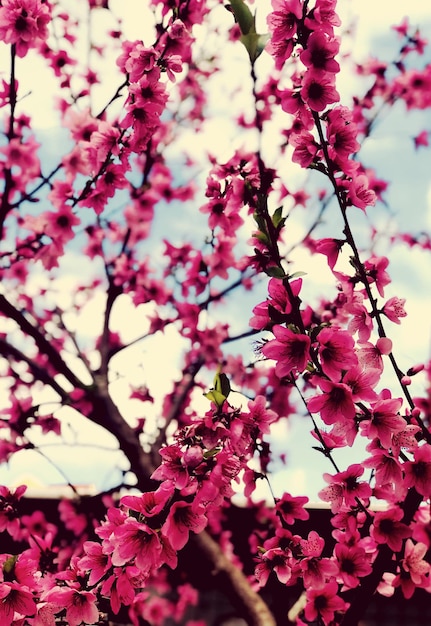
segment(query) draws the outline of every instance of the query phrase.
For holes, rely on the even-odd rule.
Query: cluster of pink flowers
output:
[[[210,61],[198,62],[193,39],[211,8],[202,0],[149,0],[155,21],[154,43],[124,40],[120,19],[110,34],[118,52],[119,87],[105,107],[95,113],[90,88],[103,79],[89,66],[83,74],[73,52],[78,24],[56,3],[40,0],[3,0],[0,4],[0,42],[11,47],[10,80],[2,79],[0,107],[5,112],[0,158],[3,186],[0,201],[0,230],[2,235],[0,319],[8,324],[0,333],[1,374],[6,380],[8,404],[0,409],[0,462],[33,447],[32,430],[61,437],[65,422],[59,409],[82,415],[117,438],[140,490],[115,499],[106,493],[99,514],[88,517],[77,500],[60,502],[58,527],[41,512],[20,513],[25,487],[0,487],[0,528],[19,546],[15,552],[0,554],[0,623],[15,626],[77,626],[115,619],[162,626],[170,619],[185,626],[203,626],[187,616],[199,599],[185,572],[177,589],[172,589],[172,571],[181,567],[181,552],[188,542],[214,541],[213,567],[236,568],[231,585],[255,607],[270,578],[303,593],[296,624],[316,623],[333,626],[355,610],[355,591],[365,588],[388,595],[399,587],[407,600],[417,587],[430,593],[431,404],[427,395],[411,397],[412,378],[421,373],[431,379],[431,365],[399,366],[385,325],[400,324],[406,315],[405,298],[390,294],[389,260],[376,244],[368,254],[359,251],[350,224],[351,206],[365,211],[381,199],[388,185],[358,159],[361,140],[371,134],[376,103],[402,101],[406,109],[425,110],[431,106],[431,67],[407,68],[409,55],[423,55],[427,42],[404,21],[396,30],[402,41],[399,58],[392,66],[374,59],[356,68],[372,85],[350,108],[341,104],[335,81],[340,71],[337,0],[273,0],[267,48],[276,69],[260,82],[256,61],[262,37],[255,32],[255,20],[245,3],[232,3],[231,41],[244,44],[252,63],[254,118],[241,113],[236,120],[242,132],[257,135],[263,147],[266,126],[277,109],[286,125],[276,159],[290,151],[293,162],[325,179],[329,189],[316,193],[323,209],[331,200],[341,212],[340,234],[313,239],[318,219],[302,243],[313,253],[324,255],[337,287],[335,296],[312,307],[306,302],[306,277],[289,273],[290,261],[284,254],[289,222],[285,202],[305,209],[311,197],[304,188],[292,193],[261,151],[239,146],[220,164],[208,149],[208,173],[202,191],[195,180],[197,168],[187,150],[170,165],[169,152],[177,127],[187,124],[197,133],[205,124]],[[270,435],[299,408],[313,423],[313,446],[334,468],[324,474],[319,496],[331,513],[332,538],[315,529],[302,534],[297,525],[308,520],[307,497],[285,492],[257,505],[258,484],[269,484],[272,456]],[[114,400],[113,389],[122,376],[110,360],[119,353],[170,326],[186,345],[181,375],[160,402],[148,381],[130,381],[128,398],[143,409],[132,426]],[[23,95],[15,73],[15,56],[25,58],[31,49],[44,59],[63,92],[56,105],[69,140],[56,166],[48,173],[29,117],[19,110]],[[254,560],[246,575],[222,513],[240,489],[258,521],[248,539]],[[61,273],[69,257],[75,262],[78,243],[97,274],[73,289],[69,311],[58,302],[55,285],[32,283],[34,267],[43,269],[49,279]],[[240,287],[249,295],[263,277],[268,277],[267,298],[254,306],[248,330],[235,335],[224,316],[226,299]],[[77,327],[85,305],[105,289],[105,307],[98,337],[82,337]],[[118,298],[141,310],[144,330],[134,341],[113,323]],[[334,448],[351,447],[360,439],[366,444],[366,459],[341,469],[332,457]],[[254,361],[226,352],[226,344],[260,333]],[[205,377],[216,369],[215,387],[203,394],[212,406],[199,413],[193,398],[207,388]],[[406,244],[431,250],[431,241],[426,235],[393,235]],[[194,246],[189,217],[205,221],[201,247]],[[178,237],[162,209],[182,210]],[[106,0],[89,0],[90,15],[111,10]],[[151,405],[162,417],[154,433],[144,410]],[[427,148],[428,129],[413,136],[415,150]],[[247,322],[250,310],[243,300],[235,323]],[[339,271],[339,255],[350,255],[350,270]],[[397,391],[387,389],[385,374],[392,368]],[[161,234],[161,247],[153,247],[153,229]],[[116,115],[111,104],[122,97],[123,108]],[[103,48],[95,45],[91,52],[103,57]],[[47,403],[38,399],[49,388]],[[159,207],[163,215],[153,228]],[[250,219],[257,227],[250,237]]]
[[[18,57],[24,57],[30,48],[34,48],[38,46],[48,38],[48,25],[51,19],[51,8],[50,3],[40,0],[4,0],[0,8],[0,40],[8,44],[14,44]]]

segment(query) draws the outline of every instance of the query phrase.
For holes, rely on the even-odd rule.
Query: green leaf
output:
[[[307,272],[302,271],[298,271],[288,276],[289,280],[300,277],[307,275]]]
[[[268,276],[278,278],[285,278],[286,276],[285,272],[284,271],[281,267],[277,266],[272,266],[274,267],[269,267],[265,269],[265,272]]]
[[[269,243],[269,240],[268,235],[260,231],[256,232],[253,237],[262,243],[267,244]]]
[[[221,393],[226,399],[228,397],[231,390],[230,382],[226,374],[218,372],[214,379],[214,390]]]
[[[240,40],[245,47],[248,53],[252,65],[256,60],[262,53],[269,38],[269,35],[260,35],[255,32],[249,32],[249,33],[241,35]]]
[[[255,18],[252,14],[248,6],[241,0],[229,0],[235,19],[238,24],[241,31],[242,35],[247,35],[250,33],[256,33],[255,26]]]
[[[11,574],[13,570],[18,559],[18,555],[12,555],[4,562],[3,567],[3,572],[6,574]]]
[[[278,207],[275,211],[271,218],[272,220],[273,225],[277,228],[277,227],[284,218],[282,216],[282,211],[283,207]]]
[[[265,220],[262,214],[258,211],[254,211],[253,216],[254,219],[261,232],[266,233],[267,233],[266,225]]]
[[[213,389],[203,395],[205,397],[212,402],[219,408],[221,408],[226,399],[226,395],[225,397],[219,390]]]
[[[211,449],[204,452],[203,457],[206,459],[212,458],[218,454],[221,450],[221,447],[215,447]]]

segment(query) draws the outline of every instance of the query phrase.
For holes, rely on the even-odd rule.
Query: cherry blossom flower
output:
[[[352,179],[348,185],[348,191],[347,196],[350,203],[364,211],[368,206],[374,206],[376,201],[376,195],[374,191],[369,188],[369,184],[368,177],[364,174],[360,174]]]
[[[359,150],[360,145],[357,139],[358,130],[356,125],[353,120],[352,112],[346,107],[342,106],[337,106],[327,113],[327,118],[328,122],[326,132],[328,143],[328,150],[331,158],[343,164],[344,160]]]
[[[260,557],[255,569],[255,575],[261,586],[264,586],[268,580],[270,574],[274,571],[281,583],[286,584],[291,580],[292,573],[291,558],[287,552],[280,548],[276,547],[265,551]]]
[[[366,270],[369,283],[375,283],[377,289],[382,298],[384,295],[384,287],[389,284],[391,280],[389,274],[385,271],[389,264],[387,257],[377,257],[373,256],[364,262],[364,266]]]
[[[293,332],[290,328],[278,325],[275,325],[272,330],[276,338],[270,341],[262,346],[262,352],[266,357],[277,361],[275,369],[276,375],[280,378],[286,377],[294,371],[300,372],[304,370],[310,358],[309,352],[311,344],[310,338],[306,335]]]
[[[320,491],[318,495],[322,500],[330,502],[332,512],[338,512],[343,504],[348,507],[356,505],[358,499],[367,500],[372,494],[372,490],[369,484],[363,481],[356,480],[364,473],[364,468],[358,464],[351,464],[347,470],[333,475],[325,473],[323,478],[330,484]]]
[[[6,43],[15,44],[18,57],[24,57],[30,48],[34,48],[41,42],[47,39],[48,35],[48,30],[47,26],[51,19],[50,10],[50,6],[41,0],[3,0],[0,10],[0,39]]]
[[[386,450],[382,450],[376,443],[376,447],[371,448],[372,456],[362,462],[363,466],[367,468],[373,468],[375,471],[375,479],[377,487],[383,487],[386,485],[390,484],[394,485],[397,495],[402,493],[403,474],[401,465],[395,457]]]
[[[414,449],[414,461],[408,461],[404,463],[403,467],[405,471],[405,483],[407,487],[414,487],[418,493],[427,498],[431,496],[431,445],[427,444],[424,444]]]
[[[339,574],[340,579],[347,588],[356,588],[360,583],[360,578],[369,575],[372,571],[372,567],[370,558],[362,547],[358,546],[351,546],[341,543],[337,543],[334,549],[334,554],[338,562]]]
[[[271,278],[268,284],[268,291],[270,298],[266,301],[259,304],[253,309],[254,316],[250,319],[250,324],[253,328],[262,329],[269,325],[272,318],[276,319],[277,317],[283,319],[283,316],[287,316],[291,312],[292,308],[288,295],[281,281],[275,278]],[[290,282],[290,286],[294,297],[298,296],[302,286],[302,280],[298,279]]]
[[[196,508],[186,502],[178,501],[173,503],[170,509],[166,520],[162,527],[162,533],[168,538],[171,545],[175,550],[180,550],[187,543],[190,531],[197,533],[201,532],[207,525],[207,519],[202,509],[199,513]]]
[[[387,544],[392,551],[396,552],[401,551],[403,540],[411,535],[411,531],[408,526],[401,521],[403,517],[403,511],[398,507],[394,507],[389,510],[375,513],[373,523],[370,529],[370,533],[374,540],[379,544]]]
[[[278,414],[274,411],[266,407],[267,401],[264,396],[259,395],[253,400],[248,401],[247,405],[249,410],[249,414],[246,418],[248,423],[249,419],[252,425],[257,427],[260,434],[269,434],[270,430],[270,425],[278,419]]]
[[[420,147],[427,147],[429,146],[429,142],[428,135],[429,137],[429,132],[425,130],[424,130],[414,137],[414,141],[415,149],[417,149]]]
[[[276,501],[276,509],[283,519],[286,524],[291,525],[295,523],[295,519],[306,520],[309,518],[309,513],[303,506],[310,500],[305,496],[299,496],[295,497],[286,492],[284,492],[281,498]]]
[[[290,55],[293,49],[292,39],[296,33],[299,20],[302,18],[302,5],[300,0],[272,0],[272,5],[273,11],[267,18],[269,30],[271,34],[271,38],[268,47],[268,51],[276,58],[276,66],[279,70],[285,61]]]
[[[292,158],[292,162],[298,163],[301,167],[305,168],[309,167],[316,157],[320,147],[311,133],[305,130],[303,130],[300,134],[296,134],[291,137],[290,142],[294,147]]]
[[[345,241],[337,239],[329,238],[324,238],[317,241],[315,245],[316,252],[323,254],[327,257],[328,266],[332,270],[337,262],[339,253]]]
[[[11,492],[7,487],[0,485],[0,532],[6,531],[13,537],[18,536],[20,529],[20,525],[18,503],[28,487],[21,485]]]
[[[397,297],[392,297],[385,303],[382,309],[382,313],[389,319],[396,324],[401,324],[400,319],[406,316],[407,314],[404,308],[405,299],[401,299]]]
[[[84,543],[83,547],[85,554],[79,561],[79,567],[90,572],[88,582],[91,587],[100,580],[110,568],[111,562],[109,555],[105,554],[100,543],[89,541]]]
[[[308,68],[312,67],[316,70],[324,72],[337,73],[341,69],[338,63],[334,58],[339,50],[339,40],[335,39],[330,39],[323,31],[316,31],[311,33],[307,40],[307,46],[300,54],[300,58],[303,64]]]
[[[131,561],[135,561],[138,568],[145,573],[149,573],[153,568],[161,566],[161,556],[162,546],[158,537],[154,530],[145,524],[140,522],[134,518],[127,518],[124,524],[115,528],[113,541],[114,545],[114,550],[112,554],[112,562],[114,566],[121,566]]]
[[[406,424],[405,428],[401,431],[394,433],[392,437],[392,443],[391,445],[394,456],[398,457],[402,449],[412,452],[411,451],[418,447],[418,441],[415,436],[420,430],[419,426],[412,424]]]
[[[16,582],[2,582],[0,585],[0,621],[4,624],[12,624],[15,613],[24,616],[34,615],[36,612],[36,604],[32,594],[28,588]]]
[[[355,402],[362,401],[366,401],[370,402],[378,399],[378,395],[373,388],[379,381],[380,377],[380,371],[377,369],[369,368],[363,369],[358,366],[350,369],[345,373],[342,379],[343,383],[349,386],[352,392],[352,398]]]
[[[304,582],[306,588],[320,589],[332,578],[338,573],[338,568],[336,563],[332,560],[328,558],[322,558],[321,555],[325,543],[323,538],[319,536],[316,531],[310,531],[306,540],[301,539],[300,544],[303,556],[300,562],[300,567]]]
[[[410,574],[410,577],[413,583],[418,586],[423,586],[426,575],[430,573],[431,566],[423,557],[425,556],[428,550],[427,546],[423,543],[419,542],[415,544],[411,539],[407,539],[405,544],[404,557],[401,562],[402,568]]]
[[[351,388],[343,383],[335,383],[319,377],[318,384],[324,393],[313,397],[308,400],[307,405],[310,412],[314,413],[319,412],[322,419],[327,425],[331,425],[339,421],[352,420],[355,416],[356,410],[353,402]]]
[[[316,589],[311,588],[306,590],[306,603],[304,611],[305,618],[311,622],[320,618],[326,624],[333,622],[336,611],[345,611],[348,605],[341,597],[337,595],[338,591],[338,584],[334,581],[328,581],[322,588]]]
[[[312,111],[319,112],[324,111],[328,105],[339,101],[340,96],[335,87],[335,82],[334,75],[327,72],[317,72],[313,70],[308,70],[305,74],[300,92],[302,98],[308,105]]]
[[[317,340],[320,345],[319,350],[319,354],[323,371],[331,380],[338,382],[341,377],[341,372],[357,365],[357,357],[354,351],[354,341],[350,334],[346,331],[340,330],[333,328],[324,328],[318,333]]]
[[[54,587],[47,592],[44,599],[57,606],[58,610],[66,608],[66,619],[69,626],[79,626],[83,622],[86,624],[94,624],[99,618],[99,612],[96,603],[96,596],[93,592],[67,587]]]
[[[372,403],[369,415],[367,414],[365,420],[361,421],[360,428],[368,438],[378,438],[382,446],[388,449],[391,445],[393,435],[404,430],[406,426],[406,421],[398,412],[402,405],[402,398],[387,399],[382,399]]]

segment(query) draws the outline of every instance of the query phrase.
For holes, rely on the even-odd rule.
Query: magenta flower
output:
[[[337,383],[324,379],[319,379],[318,384],[325,393],[310,398],[307,403],[308,408],[311,413],[320,413],[321,418],[328,426],[339,421],[352,420],[354,419],[356,411],[352,396],[352,392],[349,386],[343,383]]]
[[[345,241],[337,239],[331,238],[324,238],[316,241],[316,251],[319,253],[324,254],[327,258],[328,265],[332,271],[337,261],[339,253]]]
[[[268,285],[268,291],[270,298],[266,301],[259,304],[253,309],[254,316],[250,319],[250,326],[260,330],[265,328],[271,321],[271,317],[269,311],[269,307],[275,309],[274,314],[276,315],[281,314],[281,316],[289,314],[292,309],[286,290],[279,279],[271,278]],[[302,286],[302,279],[292,280],[290,284],[294,296],[298,296]]]
[[[161,566],[161,555],[162,547],[159,539],[157,533],[150,528],[145,524],[140,522],[134,518],[127,518],[124,524],[115,528],[113,542],[115,547],[112,556],[112,562],[114,566],[120,566],[125,564],[134,560],[138,568],[148,574],[152,569]]]
[[[375,479],[377,487],[383,487],[390,484],[394,486],[397,493],[401,495],[402,484],[403,480],[402,467],[396,458],[395,458],[386,450],[382,450],[379,443],[376,440],[376,448],[372,450],[372,456],[362,462],[363,466],[367,468],[371,468],[375,470]]]
[[[354,351],[354,341],[351,335],[346,331],[334,329],[335,328],[323,328],[318,335],[316,340],[320,343],[319,354],[323,371],[332,380],[339,381],[341,377],[341,372],[357,365],[358,361],[357,357]]]
[[[270,430],[270,425],[278,419],[278,416],[276,412],[266,407],[267,401],[265,397],[259,394],[254,400],[250,400],[247,404],[250,413],[245,418],[247,422],[250,422],[253,427],[257,427],[260,434],[269,434]]]
[[[51,19],[50,12],[50,6],[41,0],[3,0],[0,9],[0,40],[10,44],[15,44],[18,57],[24,57],[29,48],[33,48],[48,38],[48,30],[47,26]]]
[[[331,158],[335,159],[342,164],[349,156],[359,151],[360,145],[357,139],[357,127],[353,120],[351,111],[343,106],[337,106],[327,113],[328,123],[326,134],[328,142],[328,148]]]
[[[409,461],[404,463],[403,467],[405,471],[405,485],[408,487],[414,487],[418,493],[427,498],[431,497],[431,446],[428,444],[424,444],[417,447],[414,452],[414,461]]]
[[[0,532],[5,531],[6,530],[13,538],[17,537],[20,531],[20,524],[18,508],[18,503],[27,488],[24,484],[19,486],[13,491],[10,491],[6,486],[0,485]]]
[[[368,178],[365,174],[361,174],[354,177],[348,186],[348,193],[347,195],[350,203],[359,208],[364,210],[368,206],[374,206],[377,198],[375,192],[369,188],[369,183]]]
[[[294,149],[292,156],[292,161],[298,164],[303,168],[309,167],[313,161],[314,161],[319,150],[319,145],[312,134],[306,130],[303,130],[300,134],[296,134],[291,137],[290,142]]]
[[[260,559],[255,568],[255,575],[261,586],[264,586],[267,582],[270,574],[273,570],[281,583],[286,584],[290,581],[292,576],[291,554],[279,547],[275,547],[268,550],[260,555]]]
[[[309,352],[311,344],[310,338],[306,335],[294,332],[283,326],[277,325],[273,327],[273,332],[276,338],[263,345],[262,352],[266,357],[277,361],[275,369],[276,374],[280,379],[290,375],[294,371],[302,372],[305,368],[310,358]]]
[[[302,17],[302,5],[301,0],[272,0],[272,5],[273,11],[267,18],[268,27],[271,34],[271,39],[267,47],[269,53],[275,57],[277,69],[281,69],[285,60],[290,57],[290,55],[293,50],[293,45],[292,40],[297,31],[297,26],[299,21]]]
[[[79,561],[79,567],[84,570],[89,571],[89,585],[91,586],[98,582],[110,568],[111,562],[109,555],[105,554],[100,543],[90,541],[86,541],[83,546],[85,554]]]
[[[360,583],[359,578],[369,575],[372,571],[372,567],[370,562],[370,558],[362,547],[355,545],[351,546],[341,543],[335,545],[334,553],[338,563],[339,572],[339,576],[344,585],[350,588],[356,588]]]
[[[307,602],[304,611],[306,619],[311,622],[315,621],[320,617],[324,624],[328,624],[333,621],[337,611],[345,611],[348,605],[344,600],[337,595],[338,589],[338,584],[334,581],[329,581],[324,587],[317,589],[307,589],[306,594]]]
[[[182,501],[177,501],[172,504],[166,520],[162,527],[162,534],[169,539],[169,542],[174,550],[181,550],[188,541],[190,530],[198,534],[206,527],[208,520],[203,512],[197,513],[195,509],[189,503]]]
[[[364,473],[364,468],[358,464],[353,464],[346,469],[348,470],[332,475],[325,473],[324,476],[325,481],[329,483],[328,487],[321,490],[318,495],[322,500],[330,502],[332,512],[338,512],[343,504],[348,507],[357,505],[357,499],[362,499],[367,500],[372,494],[372,490],[370,486],[367,482],[356,480]]]
[[[407,314],[404,308],[404,305],[406,301],[405,299],[401,299],[397,297],[392,297],[385,303],[383,307],[382,312],[389,320],[397,324],[401,324],[400,319],[406,316]]]
[[[389,264],[389,261],[387,257],[378,257],[372,256],[364,264],[365,270],[366,268],[369,283],[375,283],[377,289],[381,297],[384,297],[384,287],[391,282],[390,276],[386,271]]]
[[[395,507],[389,510],[375,513],[373,523],[370,529],[370,533],[374,540],[379,544],[387,544],[392,551],[396,552],[401,552],[403,540],[411,535],[411,531],[408,526],[401,521],[403,517],[403,512],[399,507]]]
[[[423,543],[419,542],[415,544],[411,539],[407,539],[405,546],[404,557],[401,563],[404,570],[408,572],[413,583],[418,586],[422,586],[425,582],[425,578],[430,571],[431,566],[424,558],[428,550],[427,546]]]
[[[286,524],[291,525],[295,523],[295,519],[306,520],[309,518],[309,512],[303,507],[309,500],[307,496],[299,497],[295,497],[285,492],[282,496],[276,503],[276,510],[282,517]]]
[[[360,423],[360,427],[365,435],[370,439],[374,438],[378,438],[382,446],[387,449],[390,448],[392,441],[392,436],[398,432],[402,432],[406,427],[406,419],[397,413],[400,409],[402,405],[402,398],[379,399],[377,402],[371,403],[370,420],[366,414],[367,419]]]
[[[58,607],[58,610],[66,608],[66,619],[69,626],[78,626],[82,624],[93,624],[97,622],[99,618],[99,612],[96,605],[96,597],[94,593],[77,589],[66,587],[54,587],[48,591],[45,598]]]
[[[312,70],[308,70],[304,76],[303,83],[300,93],[302,98],[308,105],[312,111],[321,112],[330,104],[339,101],[340,96],[335,87],[335,80],[334,75],[326,72],[319,72]]]
[[[329,579],[335,576],[338,572],[338,568],[335,562],[328,558],[321,558],[321,554],[325,543],[323,538],[319,536],[316,531],[310,531],[306,540],[302,539],[300,541],[301,550],[304,558],[300,562],[300,568],[302,573],[304,584],[306,588],[311,587],[315,589],[319,589],[323,587]]]
[[[14,623],[13,622],[15,612],[20,615],[27,616],[34,615],[36,612],[36,604],[29,589],[16,582],[2,582],[0,585],[0,623],[5,625]]]
[[[307,46],[300,54],[300,58],[303,64],[308,68],[312,67],[316,70],[324,72],[337,73],[340,69],[339,63],[334,58],[339,50],[340,42],[336,39],[330,39],[323,31],[315,31],[308,36]]]

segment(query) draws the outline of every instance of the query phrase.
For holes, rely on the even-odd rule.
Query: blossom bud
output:
[[[392,342],[389,338],[385,337],[382,337],[377,340],[376,345],[381,354],[386,355],[390,354],[392,350]]]
[[[409,376],[405,375],[401,378],[401,384],[407,386],[411,384],[411,378]]]
[[[417,364],[408,369],[407,374],[407,376],[411,376],[415,375],[423,370],[425,366],[423,365],[425,364]]]

